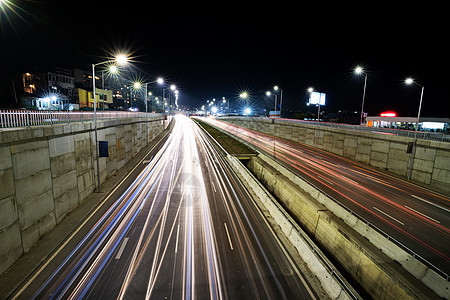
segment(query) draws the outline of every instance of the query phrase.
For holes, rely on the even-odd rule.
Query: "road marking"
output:
[[[129,238],[127,236],[123,241],[115,257],[116,260],[119,260],[124,250]]]
[[[146,160],[142,161],[142,164],[146,164],[150,163],[152,158],[153,158],[153,156],[148,160]]]
[[[178,223],[177,230],[176,242],[175,249],[175,253],[177,253],[178,248],[179,232],[180,226]]]
[[[435,222],[440,224],[440,222],[439,221],[424,214],[412,208],[405,205],[404,206],[410,210],[415,212]]]
[[[410,195],[415,198],[416,198],[416,199],[424,202],[434,206],[443,210],[447,212],[450,212],[450,209],[448,209],[439,205],[424,199],[415,195]]]
[[[386,213],[379,209],[375,207],[373,207],[373,208],[381,213],[394,220],[402,225],[403,225],[405,224],[395,218]]]
[[[229,233],[229,231],[228,231],[226,223],[224,223],[225,228],[227,235],[231,250],[233,250],[233,247],[231,239]]]
[[[334,185],[332,182],[320,176],[317,176],[324,181],[325,181],[330,184],[333,185]]]
[[[345,176],[341,175],[341,177],[355,184],[359,185],[359,183]]]

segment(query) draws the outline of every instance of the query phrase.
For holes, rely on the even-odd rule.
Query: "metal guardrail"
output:
[[[337,123],[310,121],[291,119],[278,118],[256,117],[223,117],[228,118],[243,120],[268,121],[272,121],[276,123],[296,123],[308,125],[319,126],[334,128],[338,128],[357,131],[373,132],[373,133],[393,135],[402,136],[407,137],[414,138],[415,131],[411,130],[400,129],[386,128],[381,128],[369,127],[361,125],[354,125]],[[421,131],[417,131],[417,139],[432,140],[446,142],[450,142],[450,134]]]
[[[19,110],[0,110],[0,128],[9,128],[26,127],[67,123],[90,121],[94,120],[94,111],[41,111]],[[127,118],[144,118],[146,114],[145,112],[115,111],[101,111],[97,111],[97,120]],[[162,114],[157,114],[151,113],[152,116],[162,116]]]

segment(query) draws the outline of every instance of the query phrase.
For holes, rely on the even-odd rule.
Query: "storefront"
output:
[[[410,130],[415,130],[417,121],[417,117],[408,117],[386,116],[386,114],[382,114],[385,116],[368,116],[366,119],[366,127],[383,128],[397,129]],[[418,130],[420,131],[437,132],[450,132],[450,118],[427,118],[423,117],[425,118],[420,118]]]

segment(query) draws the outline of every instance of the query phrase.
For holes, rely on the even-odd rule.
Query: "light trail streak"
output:
[[[415,191],[421,195],[428,195],[433,201],[425,200],[424,202],[442,209],[447,212],[450,210],[446,208],[450,202],[448,198],[395,177],[362,167],[339,156],[319,150],[307,145],[299,145],[248,129],[209,118],[201,118],[206,122],[232,134],[251,145],[271,156],[275,151],[276,160],[290,168],[294,168],[296,174],[308,182],[317,186],[316,182],[321,185],[321,189],[337,199],[348,200],[359,209],[380,220],[419,245],[423,246],[449,263],[450,259],[444,250],[436,248],[434,241],[448,240],[450,231],[448,224],[449,219],[447,214],[445,224],[434,222],[433,218],[417,210],[407,209],[403,204],[410,203],[411,196],[407,191]],[[382,216],[372,211],[370,208],[381,205],[399,215],[395,220],[403,224],[414,222],[431,230],[434,240],[427,240],[427,237],[418,237],[419,232],[413,231],[408,228],[402,229]],[[422,201],[422,198],[413,194],[412,197]],[[435,204],[443,201],[446,205]]]
[[[148,299],[166,297],[173,299],[194,299],[198,298],[225,299],[235,297],[237,291],[251,298],[268,298],[287,299],[287,287],[283,286],[298,274],[284,258],[285,254],[273,256],[272,244],[280,248],[279,242],[270,242],[270,235],[261,234],[265,229],[253,219],[263,217],[253,211],[254,205],[245,189],[234,179],[226,161],[204,132],[191,120],[182,116],[175,116],[176,124],[166,142],[151,160],[143,160],[139,163],[144,169],[126,190],[99,219],[38,290],[33,298],[74,299],[104,296],[110,291],[105,287],[111,282],[118,283],[108,295],[115,299],[143,298]],[[223,265],[231,261],[233,266],[228,268]],[[235,268],[238,273],[226,273]],[[291,285],[296,290],[299,285]]]

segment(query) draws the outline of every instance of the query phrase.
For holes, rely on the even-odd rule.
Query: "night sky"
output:
[[[131,53],[134,71],[147,82],[160,75],[173,82],[180,88],[180,105],[199,106],[208,99],[226,97],[236,101],[240,91],[248,90],[253,101],[265,98],[265,91],[278,84],[284,91],[284,109],[306,109],[307,91],[309,86],[327,94],[327,105],[323,109],[330,112],[340,110],[360,110],[364,79],[353,75],[353,68],[360,63],[367,71],[368,77],[365,111],[372,115],[388,110],[396,111],[399,116],[417,116],[420,93],[419,86],[405,86],[404,79],[409,76],[425,87],[422,116],[437,117],[450,117],[447,75],[449,55],[448,25],[444,16],[445,9],[422,3],[418,6],[409,1],[395,7],[389,2],[357,2],[359,6],[325,2],[271,2],[206,2],[194,3],[127,1],[23,1],[7,0],[15,5],[16,14],[3,4],[0,21],[0,68],[2,80],[38,65],[53,65],[88,69],[90,64],[104,61],[110,52],[125,50]]]

